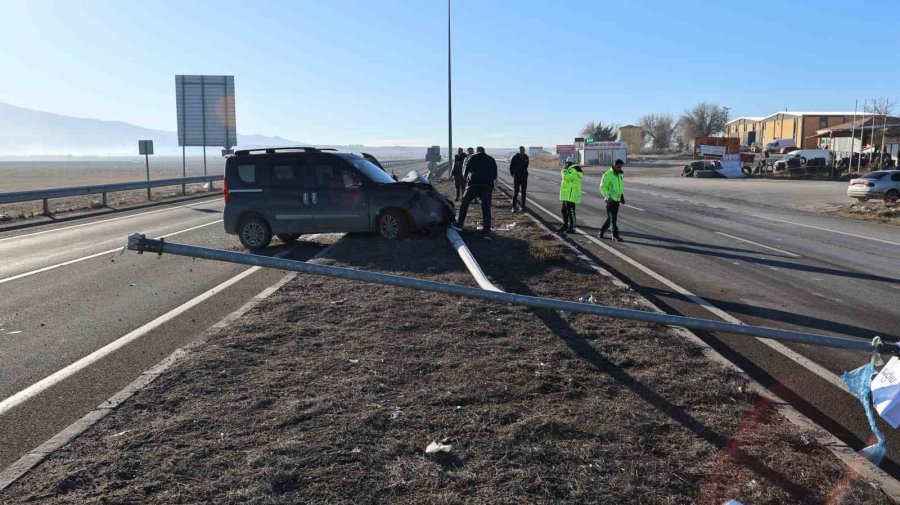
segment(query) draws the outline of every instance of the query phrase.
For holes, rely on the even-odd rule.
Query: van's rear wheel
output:
[[[300,236],[300,234],[277,234],[276,237],[284,243],[287,244],[296,242]]]
[[[378,218],[376,223],[378,234],[383,238],[390,240],[398,240],[403,238],[409,233],[409,227],[407,218],[402,212],[395,210],[385,210]]]
[[[894,189],[892,189],[885,194],[884,199],[885,204],[896,204],[900,198],[900,192]]]
[[[271,241],[272,237],[272,233],[268,224],[263,220],[259,218],[249,218],[242,221],[237,230],[240,241],[247,249],[256,250],[267,247]]]

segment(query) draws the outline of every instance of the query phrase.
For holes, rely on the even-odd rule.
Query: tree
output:
[[[664,150],[670,148],[678,128],[678,124],[672,114],[660,112],[655,114],[648,114],[640,118],[638,124],[643,130],[645,134],[651,141],[654,150]]]
[[[692,143],[696,137],[709,137],[724,131],[727,118],[727,111],[724,107],[706,102],[702,102],[690,110],[685,110],[678,122],[678,125],[685,143]]]
[[[896,99],[885,97],[881,98],[875,99],[865,105],[864,112],[880,116],[888,116],[892,114],[894,108],[898,103]]]
[[[617,139],[618,127],[616,124],[611,124],[604,127],[601,122],[588,122],[580,132],[583,137],[588,138],[593,138],[596,142],[605,141],[614,141]]]

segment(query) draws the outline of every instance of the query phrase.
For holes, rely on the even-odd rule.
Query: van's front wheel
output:
[[[249,218],[242,221],[238,228],[238,236],[242,245],[248,249],[253,250],[261,249],[267,247],[271,241],[272,237],[271,227],[263,220],[258,218]]]
[[[380,214],[376,222],[378,234],[383,238],[390,240],[398,240],[403,238],[408,234],[409,230],[406,217],[402,212],[395,210],[387,210]]]

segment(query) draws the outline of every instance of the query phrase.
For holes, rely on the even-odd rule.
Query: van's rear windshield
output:
[[[866,179],[876,180],[881,178],[888,172],[880,171],[874,171],[876,172],[871,172],[862,176],[861,178]]]

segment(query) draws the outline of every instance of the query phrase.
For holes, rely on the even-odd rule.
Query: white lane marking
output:
[[[0,284],[2,284],[19,279],[40,273],[66,266],[120,251],[122,247],[116,248],[56,264],[12,276],[6,278],[0,279]],[[158,237],[159,238],[164,238],[188,232],[224,221],[220,219],[212,222],[181,230]]]
[[[736,240],[767,249],[792,257],[796,258],[800,258],[803,256],[793,253],[769,246],[728,234],[721,232],[714,232],[720,235]]]
[[[577,229],[578,232],[610,253],[672,289],[713,314],[728,322],[735,324],[744,324],[743,322],[709,302],[634,260],[626,255],[582,230]],[[823,367],[776,341],[769,339],[754,337],[759,341],[792,360],[829,383],[849,393],[848,388],[838,376]],[[553,218],[560,222],[563,220],[533,200],[528,198],[534,206],[540,209]]]
[[[630,204],[626,204],[625,207],[629,209],[632,209],[637,210],[643,212],[645,212],[645,209],[634,206]]]
[[[118,350],[165,323],[196,306],[221,291],[239,282],[264,267],[255,266],[248,269],[147,323],[88,355],[37,382],[0,402],[0,416],[19,405]],[[291,251],[285,251],[275,256],[280,257]]]
[[[818,226],[799,223],[765,216],[757,214],[749,214],[753,216],[772,221],[820,230],[853,237],[887,244],[900,246],[900,242],[896,242],[845,232],[840,231]]]
[[[11,335],[22,333],[22,330],[17,330],[19,331],[11,331],[6,334]]]
[[[177,209],[198,206],[216,202],[223,200],[223,197],[211,200],[205,200],[201,202],[177,206],[168,207],[161,209],[139,213],[102,220],[95,221],[69,226],[40,231],[31,233],[0,238],[0,242],[28,237],[61,231],[121,220],[141,216]]]

